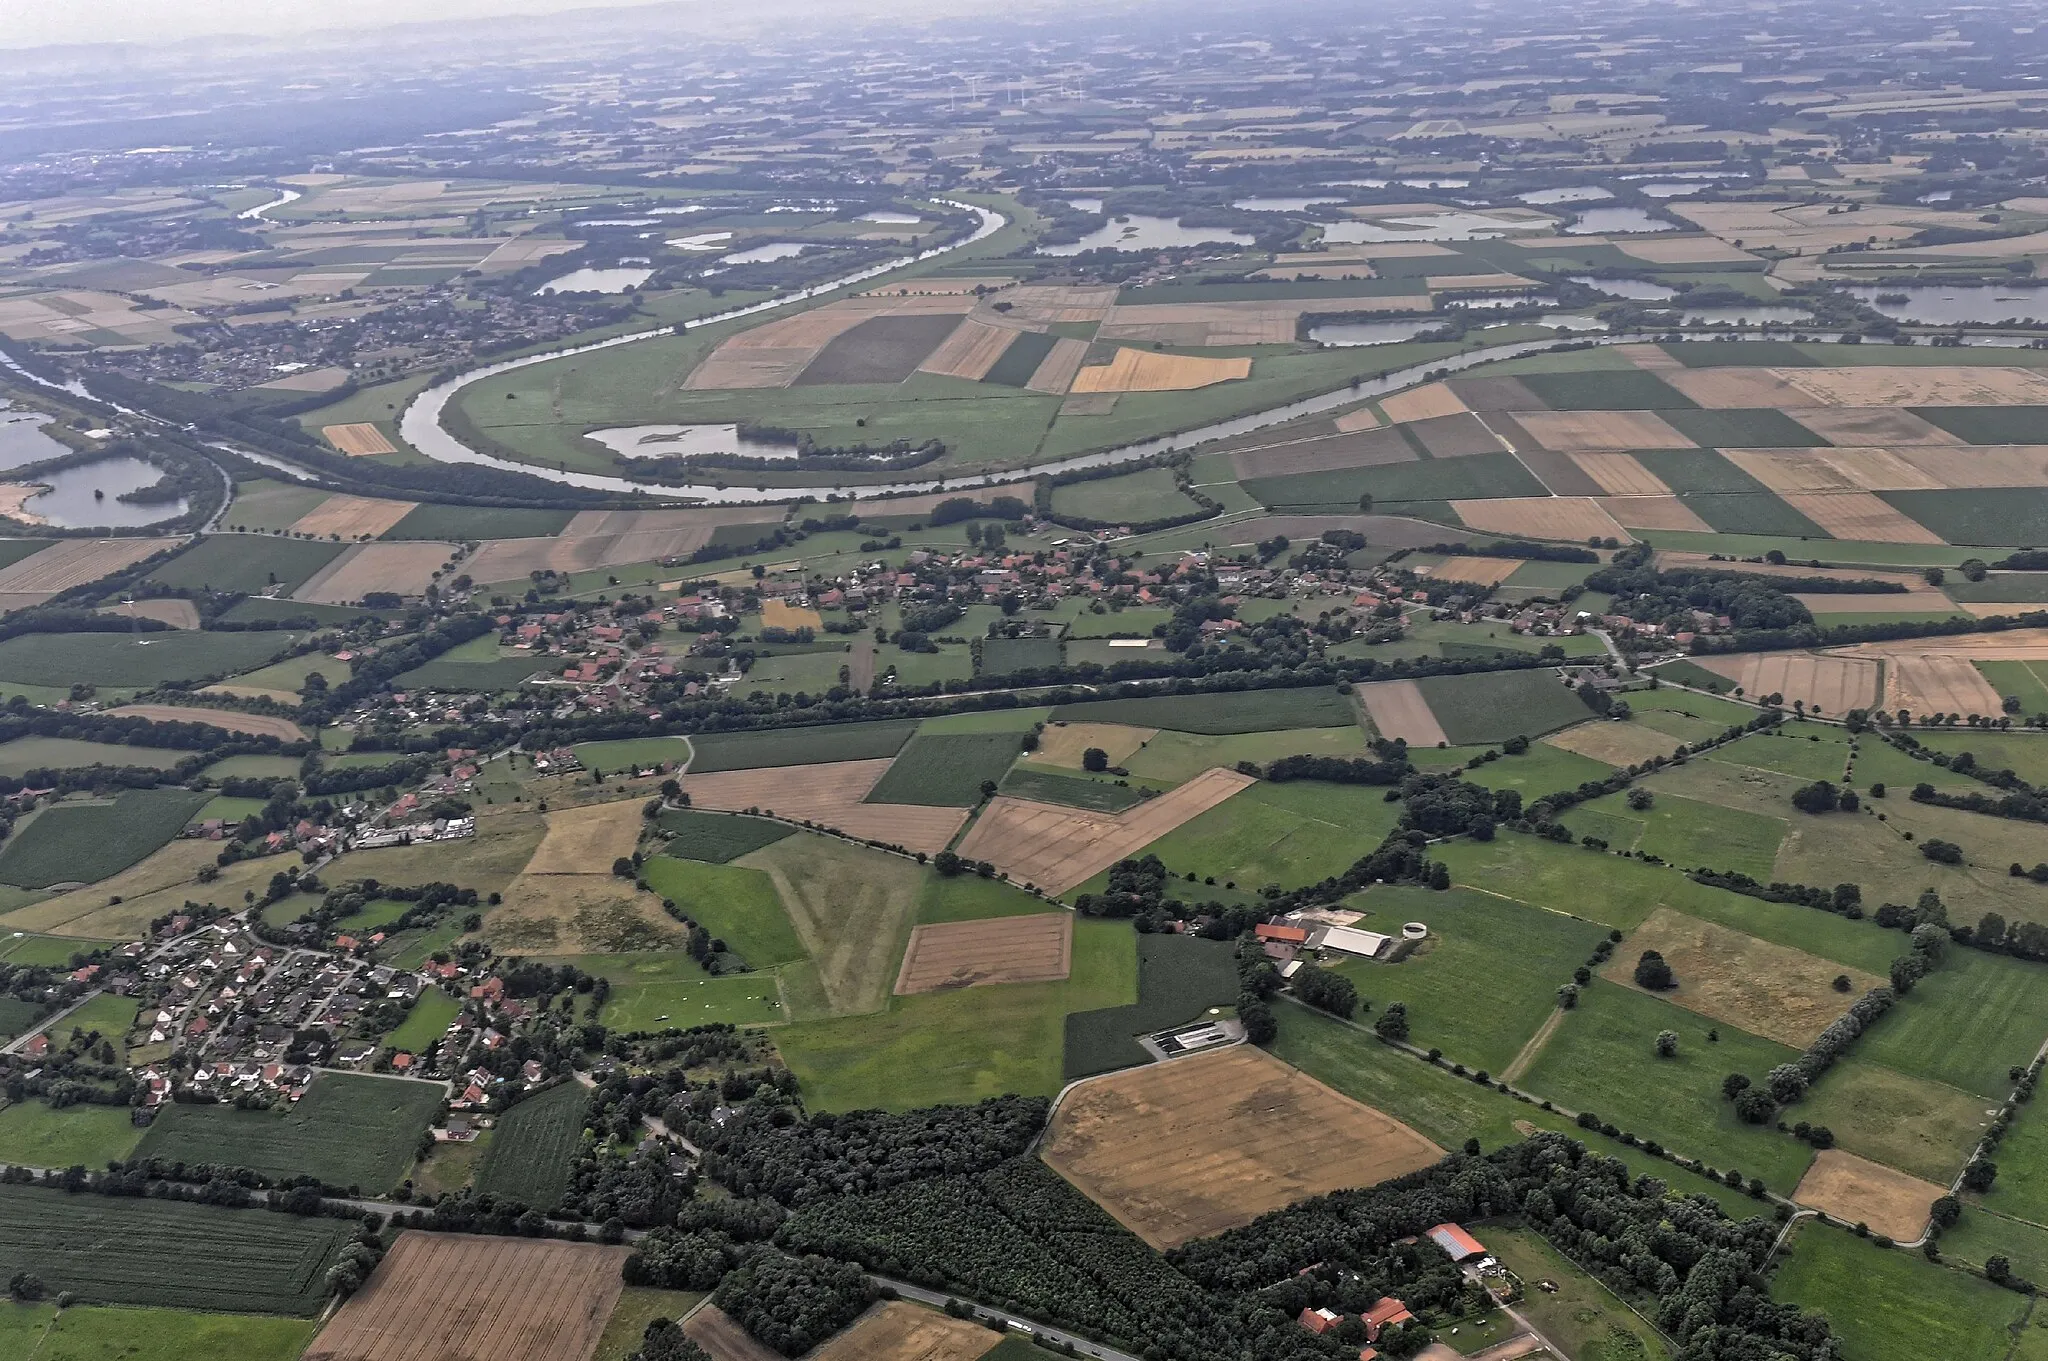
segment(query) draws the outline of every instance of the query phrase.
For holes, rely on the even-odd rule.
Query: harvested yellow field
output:
[[[1972,660],[2048,660],[2048,628],[2023,628],[1990,633],[1860,644],[1837,650],[1834,655],[1870,658],[1887,658],[1916,655],[1931,656],[1936,655],[1962,657]]]
[[[1930,485],[1953,488],[2027,486],[2048,486],[2048,445],[1946,446],[1907,446],[1890,452],[1892,457],[1924,474]]]
[[[976,319],[965,319],[955,329],[919,366],[919,371],[974,381],[980,381],[1000,358],[1019,333],[1015,328],[992,325]]]
[[[1368,407],[1360,407],[1335,418],[1335,429],[1340,433],[1350,433],[1377,428],[1382,424],[1380,417]]]
[[[1801,1205],[1817,1209],[1846,1222],[1867,1224],[1871,1230],[1901,1242],[1915,1241],[1927,1229],[1932,1205],[1947,1189],[1838,1149],[1821,1150],[1799,1183],[1792,1198]]]
[[[1780,498],[1839,540],[1899,543],[1940,544],[1946,542],[1872,493],[1860,491],[1839,491],[1830,493],[1784,494]]]
[[[1403,423],[1466,412],[1470,408],[1443,382],[1434,382],[1384,398],[1380,404],[1388,422]]]
[[[306,741],[308,735],[293,720],[271,715],[249,714],[231,710],[161,704],[129,704],[110,709],[108,714],[143,718],[153,722],[197,723],[209,725],[230,732],[275,736],[287,742]]]
[[[1385,738],[1402,740],[1412,747],[1434,747],[1446,744],[1448,739],[1415,681],[1401,680],[1358,685],[1356,691],[1376,732]]]
[[[1251,358],[1212,358],[1169,354],[1121,347],[1110,364],[1080,368],[1070,389],[1075,392],[1117,392],[1190,390],[1251,376]]]
[[[1631,454],[1582,452],[1566,455],[1610,496],[1671,496],[1672,489]]]
[[[1626,359],[1639,370],[1664,374],[1686,371],[1683,365],[1659,344],[1637,343],[1615,347],[1614,353]]]
[[[823,625],[822,616],[813,608],[795,606],[781,599],[771,598],[763,601],[761,611],[761,624],[763,628],[776,628],[793,631],[802,628],[821,630]]]
[[[405,597],[422,596],[438,570],[448,564],[453,551],[449,544],[436,542],[369,542],[350,546],[293,592],[294,600],[331,604],[349,604],[373,593],[390,593]]]
[[[546,873],[517,875],[503,890],[501,904],[485,911],[481,936],[494,950],[509,954],[581,954],[676,948],[683,943],[684,931],[664,912],[656,895],[638,889],[634,881],[606,873]]]
[[[1629,411],[1517,412],[1515,419],[1542,447],[1561,452],[1614,451],[1686,448],[1696,447],[1693,442],[1652,412]]]
[[[1368,1186],[1431,1166],[1443,1151],[1407,1125],[1338,1093],[1258,1048],[1242,1046],[1163,1062],[1083,1083],[1069,1092],[1048,1126],[1044,1160],[1146,1242],[1162,1250],[1246,1224],[1268,1211],[1341,1188]]]
[[[608,874],[615,859],[632,855],[645,822],[638,802],[629,800],[547,812],[545,836],[524,869],[524,874]]]
[[[990,861],[1015,880],[1055,895],[1066,892],[1249,786],[1253,778],[1215,767],[1167,793],[1114,816],[1054,806],[1001,795],[991,800],[958,849],[964,858]]]
[[[330,497],[289,526],[287,533],[324,538],[329,536],[346,540],[373,539],[388,531],[416,507],[414,502],[376,499],[338,494]]]
[[[1980,366],[1930,367],[1870,367],[1789,369],[1782,371],[1787,380],[1826,404],[1853,407],[1909,407],[2039,405],[2048,404],[2048,375],[2027,369]]]
[[[1698,664],[1733,681],[1747,696],[1759,698],[1773,694],[1780,694],[1785,706],[1802,699],[1809,709],[1833,715],[1855,708],[1870,708],[1878,699],[1879,666],[1873,659],[1803,653],[1772,653],[1695,657]]]
[[[1024,284],[1004,291],[999,298],[985,299],[983,318],[988,320],[991,315],[1006,317],[1009,321],[1040,325],[1068,322],[1100,322],[1114,305],[1120,289],[1115,285]],[[993,304],[998,301],[1010,304],[1006,314],[992,314]]]
[[[1885,664],[1884,706],[1891,709],[1904,709],[1915,715],[1958,713],[1967,716],[1997,716],[2002,710],[2002,698],[1967,657],[1942,654],[1919,655],[1896,653],[1887,657]]]
[[[1943,485],[1891,450],[1875,448],[1812,448],[1808,449],[1727,449],[1721,454],[1774,492],[1785,493],[1933,489]]]
[[[1105,751],[1111,765],[1122,765],[1156,734],[1157,729],[1115,724],[1076,722],[1053,722],[1047,724],[1041,735],[1038,748],[1026,757],[1030,761],[1081,770],[1084,753],[1092,747]]]
[[[812,1354],[811,1361],[973,1361],[996,1346],[1002,1336],[983,1325],[894,1299],[878,1305],[849,1328]]]
[[[1778,369],[1733,367],[1692,369],[1676,366],[1661,375],[1667,383],[1701,406],[1714,409],[1811,408],[1821,405],[1812,394],[1796,386]]]
[[[1570,497],[1531,497],[1478,500],[1455,500],[1450,503],[1462,522],[1471,528],[1503,534],[1582,543],[1593,537],[1632,541],[1632,536],[1602,508],[1597,499]]]
[[[1087,342],[1071,337],[1063,337],[1056,342],[1026,382],[1027,390],[1057,395],[1069,392],[1086,359],[1089,347]],[[1088,395],[1107,399],[1112,405],[1119,394],[1111,392]],[[1064,403],[1061,414],[1066,414]],[[1106,410],[1096,414],[1108,414]]]
[[[1811,406],[1802,408],[1797,417],[1800,424],[1837,446],[1956,445],[1962,443],[1960,438],[1905,410],[1880,407]]]
[[[365,422],[333,425],[322,427],[322,436],[340,452],[351,457],[385,455],[396,453],[395,447],[376,424]]]
[[[0,594],[23,593],[52,594],[95,581],[187,541],[181,537],[166,538],[64,539],[0,570]]]
[[[1538,740],[1551,746],[1623,768],[1670,755],[1682,743],[1680,739],[1634,722],[1597,721],[1578,725]]]
[[[965,809],[868,803],[864,800],[894,758],[685,775],[683,783],[695,806],[730,811],[761,809],[781,818],[831,827],[857,837],[874,839],[933,854],[946,847],[967,816]]]
[[[99,613],[114,614],[124,618],[140,618],[157,620],[178,629],[199,629],[202,623],[195,606],[191,601],[179,597],[130,601],[117,605],[100,607]],[[295,695],[292,702],[298,702]]]
[[[1438,579],[1460,581],[1485,586],[1493,586],[1503,581],[1522,565],[1521,560],[1484,557],[1455,556],[1448,559],[1429,574]]]
[[[1711,533],[1713,528],[1673,494],[1669,496],[1618,497],[1603,498],[1599,503],[1617,522],[1631,530],[1667,530]]]
[[[1057,912],[921,925],[914,928],[893,991],[899,996],[999,983],[1056,981],[1067,978],[1070,973],[1073,913]]]

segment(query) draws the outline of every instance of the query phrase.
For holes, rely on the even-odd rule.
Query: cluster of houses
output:
[[[1478,1240],[1457,1223],[1442,1223],[1427,1230],[1425,1236],[1473,1279],[1482,1282],[1496,1301],[1512,1298],[1512,1277],[1503,1271]],[[1359,1361],[1374,1361],[1382,1355],[1377,1346],[1387,1331],[1416,1321],[1416,1317],[1400,1299],[1385,1295],[1358,1316],[1362,1324],[1367,1345],[1359,1351]],[[1300,1326],[1319,1336],[1333,1331],[1345,1323],[1348,1316],[1327,1308],[1304,1308],[1298,1318]]]
[[[1364,913],[1333,907],[1296,909],[1270,922],[1258,924],[1254,930],[1266,956],[1279,966],[1283,978],[1293,976],[1307,957],[1330,953],[1372,960],[1393,961],[1428,935],[1427,924],[1413,921],[1403,924],[1397,936],[1357,928]]]

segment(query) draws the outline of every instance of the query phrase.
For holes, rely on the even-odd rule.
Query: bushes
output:
[[[1295,995],[1308,1005],[1348,1020],[1355,1012],[1359,1001],[1356,987],[1351,980],[1343,975],[1324,969],[1312,962],[1304,962],[1291,981]]]

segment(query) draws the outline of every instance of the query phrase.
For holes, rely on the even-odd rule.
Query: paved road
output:
[[[0,1048],[0,1054],[13,1054],[19,1052],[35,1035],[47,1033],[55,1034],[56,1029],[64,1020],[99,996],[102,990],[93,989],[72,1005],[9,1042],[4,1048]]]
[[[878,1285],[888,1287],[907,1299],[942,1307],[952,1298],[974,1305],[976,1312],[1001,1318],[1005,1323],[1027,1327],[1038,1337],[1049,1342],[1070,1344],[1079,1354],[1103,1361],[1139,1361],[1134,1356],[1067,1332],[994,1307],[977,1303],[962,1296],[933,1291],[891,1278],[871,1274],[869,1279]]]

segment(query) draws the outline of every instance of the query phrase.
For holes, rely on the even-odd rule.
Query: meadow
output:
[[[1324,728],[1357,724],[1357,715],[1349,698],[1326,686],[1318,686],[1088,701],[1058,706],[1051,713],[1054,721],[1112,723],[1215,736],[1303,728]]]
[[[1451,744],[1459,746],[1500,742],[1517,735],[1533,737],[1592,717],[1588,707],[1547,668],[1426,677],[1416,683]]]
[[[560,960],[611,982],[611,993],[599,1016],[603,1024],[616,1031],[649,1031],[711,1023],[758,1024],[784,1020],[774,972],[759,972],[713,977],[685,953],[672,951],[574,956]]]
[[[526,1098],[501,1115],[477,1170],[475,1185],[479,1192],[500,1195],[543,1210],[553,1209],[566,1190],[572,1161],[580,1145],[589,1096],[579,1083],[570,1079]]]
[[[1835,1063],[1784,1118],[1803,1120],[1832,1129],[1840,1148],[1944,1187],[1954,1179],[1989,1122],[1987,1100],[1943,1084],[1903,1074],[1870,1060],[1858,1051]],[[1872,1033],[1884,1030],[1881,1022]]]
[[[441,1084],[375,1076],[328,1072],[320,1075],[290,1111],[247,1111],[220,1104],[175,1104],[162,1109],[137,1150],[138,1156],[246,1167],[275,1177],[318,1176],[324,1184],[380,1193],[395,1185],[411,1165],[418,1140],[446,1098]]]
[[[78,1165],[96,1169],[128,1157],[144,1132],[133,1125],[127,1106],[79,1103],[56,1110],[43,1101],[29,1099],[0,1108],[0,1163],[46,1168],[67,1168]]]
[[[60,737],[29,736],[14,739],[0,746],[0,775],[19,777],[38,769],[58,770],[96,765],[145,767],[167,771],[194,753],[188,751],[107,743]]]
[[[674,764],[678,767],[690,760],[692,751],[689,739],[680,737],[656,737],[650,738],[603,741],[577,744],[573,749],[585,769],[601,770],[609,774]]]
[[[769,876],[759,869],[678,859],[665,854],[648,859],[641,870],[653,891],[676,905],[753,968],[764,968],[805,958],[805,951]]]
[[[1683,869],[1703,867],[1745,873],[1764,882],[1772,881],[1775,858],[1787,826],[1781,818],[1666,793],[1668,782],[1662,774],[1645,783],[1654,791],[1654,803],[1646,811],[1629,808],[1622,793],[1600,797],[1567,812],[1559,819],[1576,835],[1590,835],[1606,840],[1614,850],[1634,850],[1656,855]]]
[[[123,1357],[161,1357],[169,1361],[199,1361],[211,1357],[232,1357],[239,1361],[296,1361],[315,1334],[316,1325],[310,1320],[273,1316],[127,1307],[75,1306],[59,1311],[52,1305],[0,1304],[0,1353],[26,1361],[95,1361]]]
[[[1588,1274],[1532,1228],[1492,1223],[1478,1228],[1488,1251],[1524,1281],[1549,1281],[1555,1289],[1528,1291],[1517,1307],[1532,1327],[1576,1357],[1642,1358],[1646,1361],[1666,1361],[1675,1354],[1662,1335],[1633,1310],[1650,1306],[1654,1297],[1639,1297],[1632,1308],[1604,1283]]]
[[[1353,757],[1366,753],[1365,732],[1353,721],[1340,726],[1227,734],[1204,734],[1170,730],[1157,731],[1124,763],[1135,776],[1178,784],[1212,767],[1234,768],[1242,760],[1264,765],[1283,756],[1298,755]]]
[[[437,987],[424,990],[408,1012],[404,1021],[383,1038],[383,1043],[393,1049],[418,1055],[441,1039],[460,1011],[461,1003]]]
[[[914,720],[890,720],[730,733],[707,733],[693,737],[692,773],[703,773],[894,757],[918,726]]]
[[[208,794],[171,789],[125,790],[109,802],[62,804],[45,809],[26,823],[0,848],[0,882],[41,889],[60,883],[92,883],[135,865],[177,835],[208,800]]]
[[[688,809],[664,810],[657,818],[657,828],[673,834],[666,844],[664,854],[675,858],[723,864],[792,835],[795,829],[783,823],[740,815]]]
[[[1144,792],[1125,781],[1058,774],[1043,768],[1019,764],[1011,768],[1001,781],[998,792],[1022,799],[1113,814],[1132,808],[1144,800]]]
[[[293,539],[267,535],[206,535],[151,574],[150,580],[173,588],[261,594],[276,586],[286,593],[297,588],[345,550],[340,542]]]
[[[2027,1311],[2028,1299],[1965,1273],[1928,1263],[1917,1253],[1884,1249],[1839,1229],[1811,1222],[1800,1226],[1770,1285],[1772,1299],[1818,1311],[1828,1318],[1847,1355],[1859,1361],[1918,1361],[1930,1357],[2005,1357],[2013,1342],[2010,1330]]]
[[[1141,854],[1157,855],[1176,876],[1192,875],[1251,890],[1272,882],[1291,887],[1315,882],[1341,873],[1380,844],[1396,822],[1402,806],[1385,801],[1385,790],[1369,786],[1334,785],[1313,781],[1259,782],[1181,825],[1144,848]],[[1190,883],[1185,894],[1199,898],[1201,890]]]
[[[1014,733],[917,734],[901,751],[867,796],[867,803],[973,807],[982,802],[982,784],[1000,781],[1021,750],[1021,738]]]

